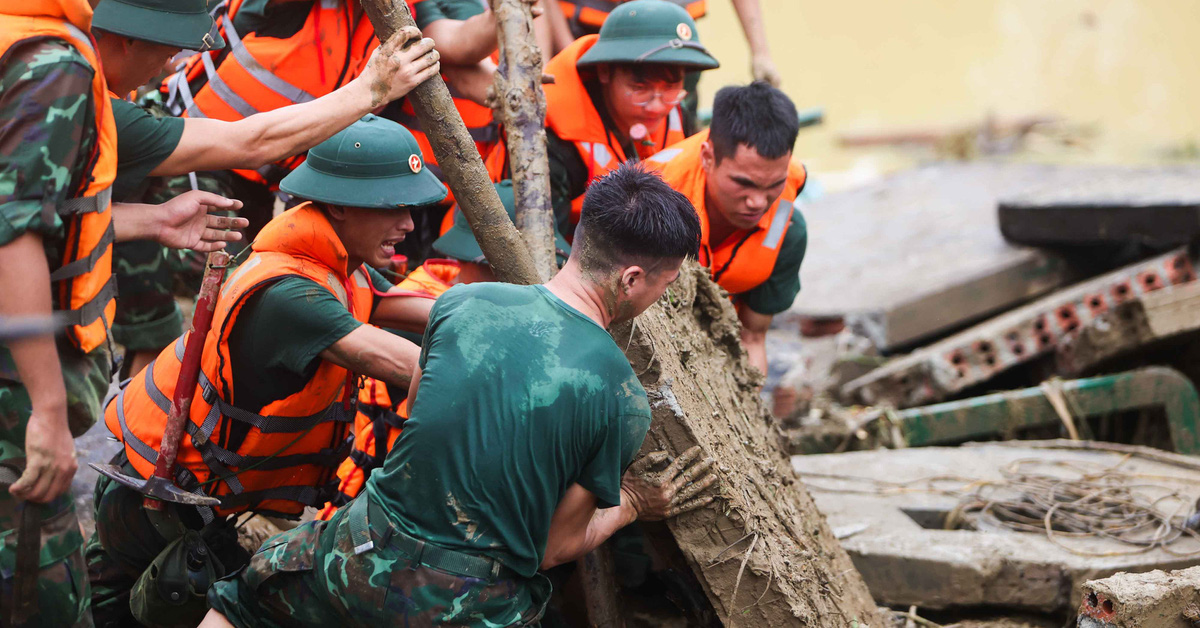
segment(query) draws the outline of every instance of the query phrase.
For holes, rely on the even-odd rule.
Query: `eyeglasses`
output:
[[[655,89],[648,86],[640,86],[625,90],[633,105],[644,106],[648,105],[657,97],[663,105],[670,107],[679,104],[688,94],[687,90],[680,88]]]

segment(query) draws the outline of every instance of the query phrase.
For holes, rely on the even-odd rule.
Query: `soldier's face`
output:
[[[181,51],[181,48],[150,42],[130,39],[127,52],[127,59],[122,84],[132,86],[129,91],[146,84],[163,72],[170,60]]]
[[[631,128],[638,124],[644,127],[648,138],[666,124],[669,111],[687,94],[683,90],[682,72],[678,72],[679,80],[665,80],[661,77],[639,76],[624,67],[599,66],[597,76],[601,84],[608,112],[622,133],[629,134]],[[630,136],[635,141],[642,138]]]
[[[387,267],[395,253],[395,246],[400,242],[415,228],[408,208],[384,209],[342,208],[331,208],[330,214],[336,221],[339,209],[344,217],[336,227],[343,244],[350,257],[376,268]]]
[[[736,229],[752,229],[783,192],[786,182],[791,153],[775,159],[763,158],[756,150],[745,145],[738,145],[735,154],[727,155],[717,163],[710,142],[705,142],[701,149],[701,164],[706,173],[706,209],[711,219],[714,211]]]

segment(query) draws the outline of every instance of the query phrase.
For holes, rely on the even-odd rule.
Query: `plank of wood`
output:
[[[1014,243],[1049,246],[1135,243],[1157,248],[1168,248],[1189,243],[1200,235],[1200,167],[1180,166],[1145,168],[1110,166],[1080,166],[1066,173],[1066,180],[1002,198],[999,203],[999,224],[1004,237]]]

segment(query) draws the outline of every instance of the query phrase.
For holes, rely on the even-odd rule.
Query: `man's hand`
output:
[[[768,53],[764,55],[755,55],[752,60],[751,70],[754,80],[759,80],[764,81],[777,88],[780,87],[782,79],[776,66],[772,58]]]
[[[188,191],[158,206],[158,228],[154,239],[167,247],[208,252],[223,249],[226,242],[241,241],[242,233],[231,230],[249,226],[246,218],[213,215],[208,212],[215,210],[235,211],[243,207],[241,201],[202,191]]]
[[[694,446],[675,459],[663,472],[650,472],[651,468],[670,460],[669,454],[663,451],[650,453],[633,464],[623,477],[621,491],[641,520],[655,521],[673,517],[709,504],[714,500],[714,495],[696,496],[718,480],[714,473],[706,473],[714,463],[712,458],[697,459],[701,453],[701,447]]]
[[[382,43],[372,54],[360,78],[370,90],[372,108],[377,108],[406,95],[414,88],[440,72],[440,54],[434,48],[434,41],[430,38],[422,38],[420,31],[414,27],[404,27],[398,31],[387,41]],[[405,50],[405,45],[415,40],[413,44]]]
[[[18,499],[41,503],[46,503],[63,494],[69,489],[77,467],[75,449],[68,425],[65,409],[55,412],[34,411],[28,422],[25,434],[26,468],[20,478],[9,489],[10,493]]]

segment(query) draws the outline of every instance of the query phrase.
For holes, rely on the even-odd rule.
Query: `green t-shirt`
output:
[[[486,6],[479,0],[418,0],[412,4],[415,12],[414,19],[419,29],[424,29],[430,24],[441,19],[466,20],[484,12]]]
[[[409,421],[383,466],[366,482],[370,498],[383,506],[402,531],[444,548],[492,557],[524,576],[533,576],[541,563],[553,514],[566,490],[576,482],[594,494],[601,508],[620,505],[620,477],[640,447],[650,424],[650,410],[644,389],[608,332],[541,286],[483,283],[455,286],[441,296],[431,312],[420,361],[423,372]]]
[[[313,376],[320,364],[319,353],[362,325],[331,292],[314,281],[301,276],[288,276],[258,290],[248,298],[230,333],[230,357],[233,364],[233,389],[235,398],[229,401],[235,406],[256,413],[268,404],[299,392]],[[368,273],[376,289],[386,292],[392,285],[376,271],[368,267]]]
[[[765,282],[737,296],[752,311],[766,315],[774,315],[787,310],[792,306],[801,288],[799,272],[807,247],[807,229],[805,220],[799,209],[793,209],[792,221],[785,235],[772,273]]]
[[[110,98],[118,135],[118,160],[116,178],[113,185],[113,199],[121,201],[130,200],[151,171],[167,159],[179,144],[185,123],[183,119],[169,116],[158,117],[142,107],[122,99]]]

